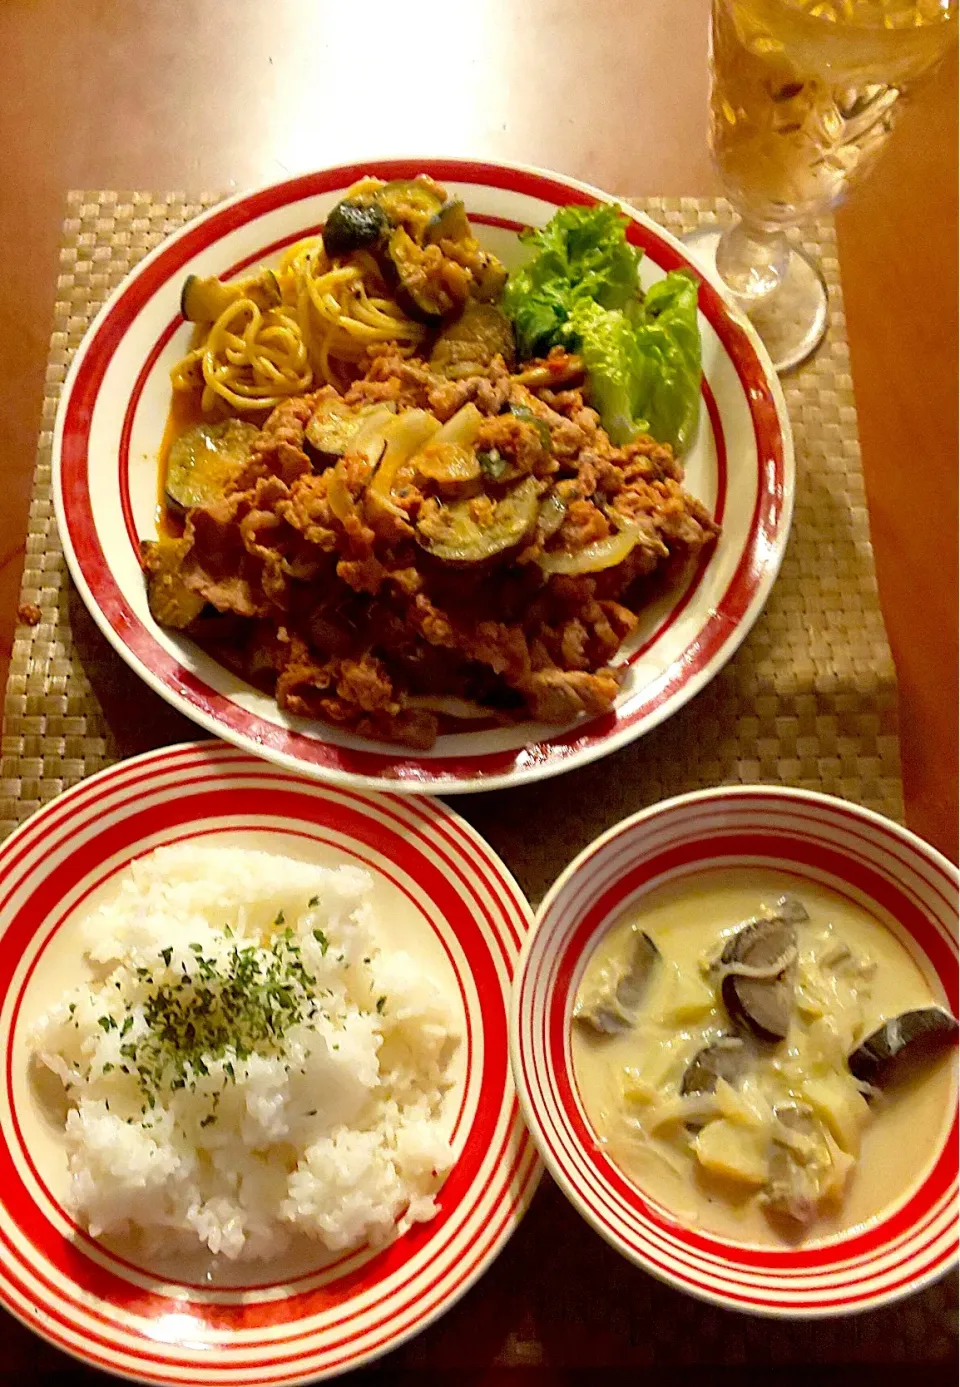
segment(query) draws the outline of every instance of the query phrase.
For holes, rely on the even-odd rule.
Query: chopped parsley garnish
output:
[[[119,1051],[136,1078],[147,1107],[152,1109],[162,1092],[195,1091],[198,1079],[208,1077],[212,1061],[221,1060],[225,1083],[236,1081],[236,1066],[254,1054],[281,1057],[285,1034],[294,1026],[312,1019],[319,1010],[314,978],[303,963],[293,932],[288,930],[264,947],[233,942],[221,958],[205,956],[200,945],[190,945],[195,961],[170,982],[147,972],[141,1004],[147,1031],[134,1038],[132,1015],[123,1020]],[[105,1033],[118,1028],[112,1016],[97,1018]],[[165,966],[169,966],[172,948],[159,951]]]
[[[208,955],[200,943],[190,943],[188,954],[177,962],[178,971],[169,972],[175,954],[172,945],[159,950],[155,965],[137,967],[137,1003],[144,1021],[136,1027],[132,1012],[119,1022],[109,1013],[96,1018],[105,1035],[118,1030],[118,1052],[124,1063],[104,1062],[100,1072],[107,1076],[117,1069],[134,1078],[141,1094],[141,1118],[148,1116],[164,1098],[181,1091],[195,1092],[205,1078],[210,1107],[200,1122],[201,1129],[213,1125],[223,1090],[238,1080],[238,1068],[254,1054],[284,1060],[285,1038],[292,1028],[330,1014],[322,1008],[322,998],[332,995],[329,987],[321,990],[302,957],[300,943],[292,928],[286,926],[260,946],[225,930],[226,947]],[[322,928],[311,933],[325,956],[330,943]],[[383,1016],[387,996],[376,999],[376,1013]],[[211,1066],[214,1070],[216,1091],[210,1091]],[[273,924],[284,926],[282,909]]]

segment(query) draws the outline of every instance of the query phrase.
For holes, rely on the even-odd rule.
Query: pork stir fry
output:
[[[704,507],[682,488],[682,469],[670,449],[647,436],[615,448],[582,397],[583,363],[559,349],[511,374],[505,324],[478,310],[474,337],[462,323],[447,343],[438,340],[429,365],[386,348],[372,352],[368,370],[342,394],[330,386],[282,401],[262,426],[199,424],[178,441],[167,470],[169,534],[142,547],[151,611],[160,624],[186,632],[244,678],[273,693],[280,708],[376,739],[425,748],[451,723],[532,719],[559,725],[610,711],[619,690],[620,672],[613,662],[653,584],[682,570],[715,541],[716,527]]]

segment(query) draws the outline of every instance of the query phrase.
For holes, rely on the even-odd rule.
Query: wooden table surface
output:
[[[407,4],[327,0],[5,0],[0,7],[0,112],[4,169],[0,208],[0,460],[0,687],[5,680],[17,599],[65,195],[69,188],[232,190],[335,162],[387,154],[453,154],[511,158],[562,171],[619,193],[672,195],[717,193],[705,141],[707,0],[407,0]],[[898,669],[906,808],[909,825],[957,860],[957,72],[952,59],[914,100],[877,172],[838,215],[849,334],[881,600]],[[537,1275],[536,1250],[562,1231],[585,1255],[584,1284],[596,1277],[545,1366],[505,1373],[512,1380],[561,1381],[568,1369],[649,1361],[611,1327],[600,1292],[629,1293],[619,1264],[551,1193],[538,1198],[511,1273],[496,1272],[382,1379],[487,1380],[543,1307],[522,1278]],[[0,1380],[93,1380],[6,1319],[0,1326]],[[657,1313],[655,1296],[644,1300],[644,1313]]]

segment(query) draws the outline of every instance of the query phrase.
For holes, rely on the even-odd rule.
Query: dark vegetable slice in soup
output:
[[[628,952],[620,968],[607,978],[595,994],[578,1003],[574,1019],[600,1034],[614,1034],[632,1027],[655,968],[660,961],[660,953],[652,939],[645,932],[633,931]]]
[[[908,1011],[888,1020],[857,1047],[849,1057],[849,1068],[856,1078],[880,1089],[893,1086],[955,1045],[958,1037],[958,1021],[951,1015],[937,1006]]]
[[[796,925],[809,917],[800,901],[784,897],[770,916],[749,922],[728,942],[719,961],[724,975],[721,989],[722,999],[732,1019],[763,1040],[780,1040],[786,1036],[792,1011],[794,988],[794,968],[797,951]]]
[[[680,1090],[682,1095],[713,1092],[719,1078],[733,1085],[748,1069],[751,1051],[744,1038],[732,1035],[723,1037],[700,1049],[684,1072]]]

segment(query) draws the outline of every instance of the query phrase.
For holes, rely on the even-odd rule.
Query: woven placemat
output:
[[[830,331],[816,358],[784,382],[798,457],[794,526],[780,576],[761,618],[736,656],[702,693],[663,726],[605,760],[542,785],[458,799],[457,806],[496,847],[535,903],[573,854],[620,817],[668,795],[711,784],[758,781],[802,786],[844,796],[900,820],[902,814],[894,670],[880,612],[869,533],[833,223],[825,219],[808,230],[804,246],[822,265],[831,293]],[[103,640],[69,582],[53,516],[50,481],[51,435],[58,397],[72,355],[102,301],[146,251],[218,197],[82,191],[69,195],[21,598],[36,623],[19,625],[13,648],[0,751],[0,839],[61,790],[122,756],[199,735],[197,729],[144,687]],[[491,1343],[502,1345],[494,1361],[503,1366],[642,1364],[947,1363],[954,1353],[956,1282],[951,1277],[896,1308],[815,1328],[754,1321],[690,1302],[648,1278],[638,1277],[587,1229],[552,1188],[544,1188],[509,1254],[454,1312],[401,1353],[402,1366],[467,1369],[491,1363]],[[678,234],[730,215],[724,203],[701,199],[643,199],[635,204]]]

